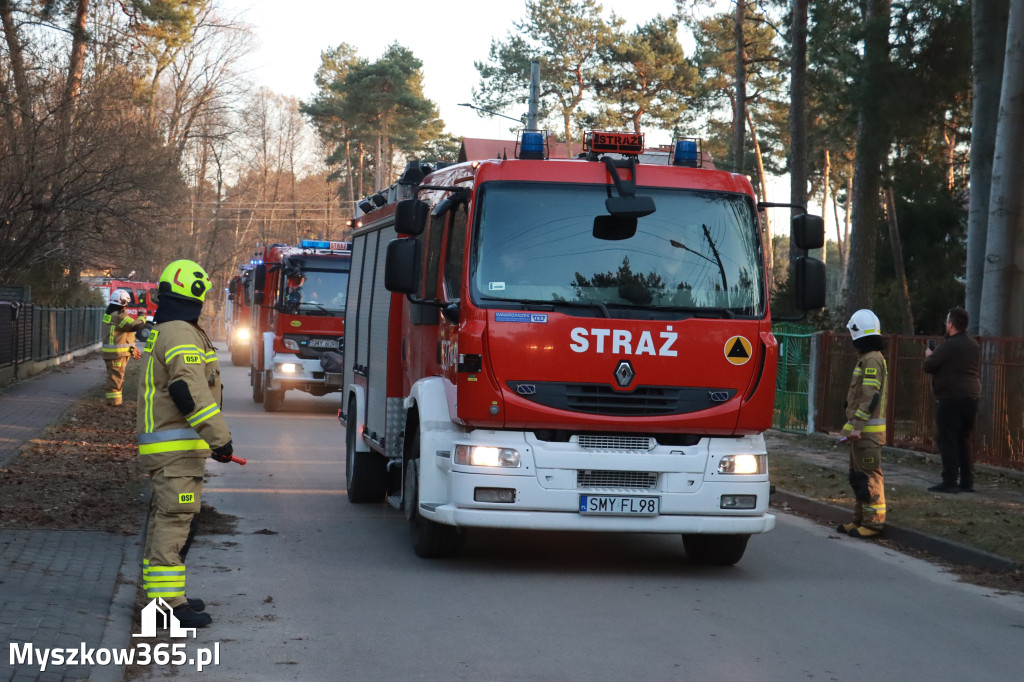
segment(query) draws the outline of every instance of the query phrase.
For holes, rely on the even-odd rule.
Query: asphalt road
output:
[[[458,560],[419,560],[411,550],[403,516],[385,505],[351,505],[344,492],[344,433],[336,418],[338,397],[315,398],[289,391],[281,413],[269,414],[251,401],[245,369],[225,368],[225,408],[238,454],[249,459],[247,467],[211,464],[205,499],[221,512],[239,517],[235,534],[200,537],[189,558],[189,595],[205,598],[215,623],[188,643],[189,650],[219,646],[219,664],[200,673],[190,666],[153,666],[139,679],[268,680],[925,680],[1021,680],[1024,667],[1024,598],[959,583],[935,566],[867,542],[839,536],[826,527],[780,513],[776,530],[753,538],[741,563],[728,569],[690,565],[677,536],[607,535],[475,531]]]

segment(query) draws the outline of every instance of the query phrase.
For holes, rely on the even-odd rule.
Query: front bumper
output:
[[[269,376],[266,387],[267,390],[284,390],[295,389],[317,393],[326,393],[340,391],[341,387],[340,375],[329,374],[324,372],[318,358],[308,359],[289,354],[275,354],[273,358],[273,368]]]
[[[531,433],[473,431],[456,442],[517,449],[522,461],[519,468],[499,468],[455,464],[451,452],[438,451],[427,457],[446,474],[445,499],[433,501],[421,496],[420,511],[424,517],[446,525],[543,530],[664,533],[751,534],[769,532],[775,525],[775,516],[767,512],[770,484],[767,470],[760,474],[740,475],[718,473],[718,461],[727,454],[764,454],[763,438],[757,437],[704,439],[694,446],[658,446],[642,452],[587,449],[575,443],[537,441]],[[659,498],[659,513],[655,516],[597,515],[579,513],[580,495]],[[478,488],[514,489],[514,502],[480,502],[475,499]],[[750,509],[722,509],[722,496],[746,496],[754,501]],[[618,481],[643,481],[642,486],[614,485]]]

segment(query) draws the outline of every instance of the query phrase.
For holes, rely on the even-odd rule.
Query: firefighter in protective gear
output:
[[[885,525],[886,509],[883,474],[881,466],[881,449],[886,439],[885,417],[887,384],[887,364],[881,352],[884,345],[877,316],[871,310],[861,309],[853,314],[847,326],[859,357],[853,372],[845,406],[847,421],[842,430],[844,438],[850,445],[850,460],[849,481],[855,497],[854,521],[837,527],[839,531],[860,538],[874,537],[881,533]]]
[[[232,446],[231,435],[221,410],[222,385],[215,348],[198,322],[206,294],[213,285],[204,270],[191,260],[178,260],[167,266],[160,278],[158,306],[144,352],[145,367],[139,387],[137,421],[140,461],[150,475],[153,487],[153,498],[143,563],[143,582],[148,598],[163,598],[184,627],[201,627],[213,622],[202,600],[186,598],[186,568],[183,560],[194,532],[193,520],[201,505],[201,490],[208,456],[222,462],[231,462]]]
[[[125,306],[132,301],[129,292],[119,288],[111,294],[109,304],[103,316],[103,322],[106,326],[106,332],[102,346],[102,353],[106,367],[107,382],[105,395],[108,405],[117,406],[122,405],[122,387],[129,358],[139,358],[140,354],[135,345],[136,335],[146,324],[144,317],[139,319],[131,317],[125,310]]]

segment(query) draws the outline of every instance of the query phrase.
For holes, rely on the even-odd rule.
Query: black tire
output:
[[[263,374],[261,370],[251,369],[252,389],[253,389],[252,393],[253,401],[258,404],[263,403],[264,399],[263,378]]]
[[[419,514],[418,501],[418,491],[419,459],[406,460],[404,475],[403,502],[405,506],[405,513],[409,523],[410,537],[415,554],[421,558],[447,558],[457,556],[461,550],[465,539],[465,532],[457,527],[440,524],[424,518]],[[414,453],[418,452],[419,438],[417,432],[412,443]]]
[[[280,408],[284,400],[285,389],[276,389],[274,390],[266,390],[265,392],[263,405],[265,412],[277,412]]]
[[[357,452],[356,447],[356,403],[351,399],[347,413],[346,434],[346,478],[347,496],[350,503],[357,503],[379,502],[384,499],[387,491],[387,463],[385,458],[375,452]]]
[[[684,547],[688,556],[693,562],[705,565],[728,566],[736,564],[742,557],[745,551],[750,535],[716,534],[685,534],[682,536]]]

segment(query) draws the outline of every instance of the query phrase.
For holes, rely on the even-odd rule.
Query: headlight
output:
[[[236,339],[242,341],[246,341],[250,340],[250,330],[247,328],[238,328],[235,332]]]
[[[294,363],[281,363],[279,366],[279,370],[283,373],[296,373],[298,370],[298,366]]]
[[[765,455],[741,454],[743,455],[727,455],[722,457],[718,465],[718,473],[725,474],[763,474],[766,470],[766,459]]]
[[[454,461],[457,464],[480,466],[517,468],[520,466],[520,454],[514,449],[484,446],[456,445]]]
[[[295,339],[285,338],[283,341],[284,348],[295,351],[299,351],[300,349],[298,342]]]

